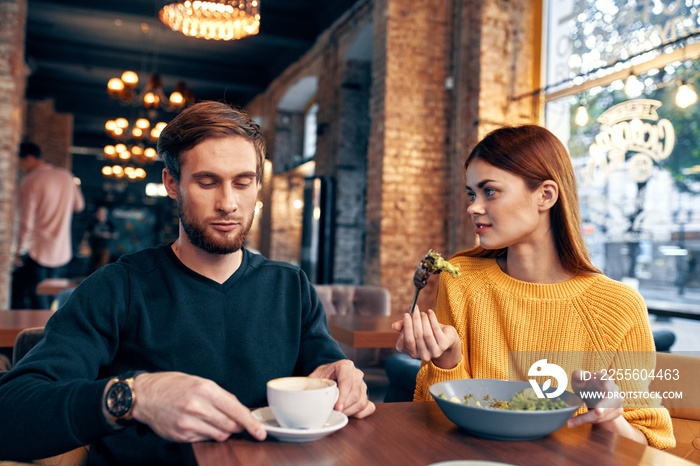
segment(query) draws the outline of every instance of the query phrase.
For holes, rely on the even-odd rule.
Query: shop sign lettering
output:
[[[663,105],[660,101],[648,99],[633,99],[619,104],[607,110],[597,120],[601,125],[599,133],[595,136],[595,141],[589,148],[590,159],[581,172],[581,180],[583,186],[604,187],[608,180],[608,175],[614,170],[626,170],[632,180],[638,183],[646,182],[652,174],[654,162],[658,163],[669,157],[675,145],[675,132],[670,120],[658,118],[657,110]]]

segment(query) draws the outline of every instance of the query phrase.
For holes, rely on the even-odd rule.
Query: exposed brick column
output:
[[[27,68],[24,62],[24,50],[27,0],[0,0],[0,177],[0,309],[9,309],[10,280],[13,259],[12,254],[15,211],[15,197],[17,166],[17,151],[21,139],[23,99],[26,83]]]
[[[431,248],[446,254],[447,222],[447,198],[452,193],[448,183],[446,78],[452,28],[451,3],[443,0],[432,0],[420,3],[420,9],[412,0],[380,0],[375,3],[374,18],[375,49],[373,60],[373,86],[370,104],[371,127],[368,159],[367,252],[364,283],[381,285],[391,290],[393,314],[407,311],[415,289],[412,281],[413,273],[424,254]],[[432,305],[433,290],[437,280],[432,280],[418,304],[424,309]]]
[[[73,124],[74,118],[72,114],[60,113],[55,112],[53,98],[39,101],[27,101],[25,127],[25,133],[29,139],[38,144],[42,151],[42,159],[51,164],[71,170],[72,166],[72,155],[70,151],[73,139]]]
[[[471,148],[488,132],[501,125],[522,123],[541,122],[540,101],[532,97],[521,98],[539,87],[540,6],[538,2],[531,0],[456,0],[454,16],[458,19],[455,27],[453,54],[454,103],[450,150],[450,167],[454,167],[451,180],[453,195],[451,199],[451,211],[448,218],[450,235],[449,241],[450,249],[457,251],[472,247],[476,242],[473,225],[466,212],[467,197],[464,187],[464,174],[463,163]]]

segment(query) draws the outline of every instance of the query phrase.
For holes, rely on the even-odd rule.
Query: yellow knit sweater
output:
[[[551,284],[536,284],[516,280],[504,273],[493,259],[472,258],[461,253],[449,259],[451,263],[460,267],[461,275],[455,278],[446,273],[441,274],[435,309],[439,322],[455,326],[462,343],[462,359],[455,369],[444,370],[431,363],[424,363],[418,374],[414,400],[420,401],[433,399],[428,390],[431,385],[441,381],[468,378],[527,380],[528,369],[533,362],[544,357],[564,368],[569,380],[574,369],[584,369],[593,372],[616,367],[621,368],[654,370],[655,350],[644,300],[634,289],[600,274],[579,275],[563,283]],[[659,400],[649,398],[623,404],[625,419],[645,434],[650,444],[658,448],[670,448],[676,445],[669,412],[659,404]],[[615,380],[622,391],[648,391],[648,380]]]

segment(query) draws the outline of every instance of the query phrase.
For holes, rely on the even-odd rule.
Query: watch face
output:
[[[132,393],[129,386],[126,382],[120,381],[113,384],[109,389],[106,398],[106,405],[108,412],[116,418],[120,418],[126,415],[130,410],[132,406]]]

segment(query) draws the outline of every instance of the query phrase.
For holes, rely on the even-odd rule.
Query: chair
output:
[[[26,328],[20,332],[16,338],[13,350],[13,366],[18,362],[43,338],[44,332],[44,327]],[[34,461],[32,464],[37,464],[43,466],[80,466],[85,464],[87,460],[88,446],[83,446],[59,455]]]
[[[678,380],[667,380],[660,378],[654,378],[650,383],[649,391],[657,392],[682,392],[683,399],[665,399],[662,403],[670,412],[677,444],[674,448],[665,451],[695,463],[700,463],[700,394],[697,389],[700,384],[700,357],[676,354],[656,352],[656,374],[660,371],[664,372],[668,369],[672,375],[678,370]]]
[[[385,362],[385,371],[389,384],[384,398],[384,402],[392,402],[413,401],[413,397],[415,390],[417,375],[421,367],[421,363],[420,359],[415,359],[404,353],[396,353],[389,356]]]
[[[378,286],[360,285],[356,286],[335,284],[313,284],[318,296],[325,309],[327,315],[382,315],[387,316],[391,315],[390,294],[388,290]],[[382,350],[378,348],[352,348],[347,345],[340,343],[344,353],[358,365],[365,366],[374,366],[382,361]]]
[[[62,290],[61,290],[57,296],[56,301],[57,305],[57,309],[61,308],[70,297],[75,289],[76,288],[70,288]]]
[[[44,332],[44,327],[35,327],[33,328],[27,328],[23,330],[17,335],[13,349],[13,359],[12,363],[13,367],[17,364],[17,362],[43,338]]]
[[[346,315],[350,314],[365,315],[390,315],[390,294],[388,290],[382,287],[365,285],[359,286],[332,284],[327,284],[321,285],[315,284],[314,286],[321,301],[324,306],[327,315]]]

